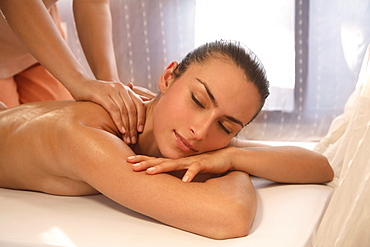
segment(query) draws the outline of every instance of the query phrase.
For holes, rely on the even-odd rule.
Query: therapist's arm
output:
[[[139,96],[132,91],[129,87],[122,84],[118,74],[113,42],[112,21],[109,0],[73,0],[73,12],[80,41],[86,57],[92,71],[98,80],[111,81],[113,88],[118,91],[125,106],[120,110],[130,112],[130,115],[138,116],[137,118],[123,119],[125,125],[131,134],[125,136],[127,141],[127,137],[136,138],[137,131],[142,131],[145,121],[145,110],[144,105]],[[131,139],[128,143],[132,141]]]
[[[9,25],[20,40],[33,56],[61,82],[70,92],[76,100],[87,100],[92,101],[101,105],[109,112],[117,127],[124,135],[124,140],[129,143],[135,142],[137,130],[141,131],[143,125],[144,113],[136,95],[127,87],[122,85],[118,80],[115,70],[114,58],[110,58],[112,55],[108,48],[101,52],[107,52],[105,59],[110,63],[101,63],[101,67],[106,67],[101,71],[111,71],[98,80],[90,77],[75,57],[61,36],[46,8],[41,0],[0,0],[0,8]],[[93,57],[93,59],[98,59],[98,57]],[[86,56],[91,60],[89,55]],[[92,68],[97,71],[96,67]]]
[[[23,44],[33,56],[72,92],[73,85],[81,81],[91,80],[75,57],[67,46],[42,1],[38,0],[0,0],[0,6],[1,10],[11,28]]]
[[[112,23],[109,0],[73,0],[73,11],[80,42],[90,66],[97,79],[109,81],[120,81],[118,74],[114,50],[112,32]]]

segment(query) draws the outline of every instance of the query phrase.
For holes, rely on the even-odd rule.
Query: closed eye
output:
[[[199,106],[204,109],[205,109],[204,105],[197,99],[193,93],[191,93],[191,97],[194,102]]]
[[[227,129],[221,122],[218,122],[219,125],[223,131],[229,135],[232,133],[232,132]]]

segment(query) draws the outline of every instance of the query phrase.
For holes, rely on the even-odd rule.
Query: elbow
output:
[[[328,160],[325,156],[322,156],[322,162],[323,166],[322,175],[322,182],[329,182],[333,180],[335,175],[333,170]]]
[[[233,221],[228,224],[224,226],[222,234],[218,233],[215,237],[215,239],[222,240],[237,238],[243,237],[247,236],[250,232],[251,227],[253,220],[247,219],[239,216],[239,217],[236,216]]]
[[[257,204],[253,202],[245,203],[245,201],[235,201],[231,202],[226,206],[218,207],[216,214],[217,216],[213,219],[216,219],[216,222],[211,223],[211,227],[208,228],[209,230],[207,237],[218,240],[223,240],[235,238],[243,237],[247,236],[250,232],[251,227],[255,216]]]
[[[229,212],[220,217],[219,220],[222,220],[222,223],[219,223],[217,227],[211,227],[212,231],[210,233],[208,237],[218,240],[223,240],[235,238],[244,237],[248,235],[250,231],[252,223],[253,223],[254,215],[252,216],[248,212],[249,210],[244,207],[240,207],[240,209],[231,214]]]
[[[257,208],[257,195],[249,176],[249,175],[243,172],[233,172],[216,179],[206,181],[212,186],[209,188],[216,189],[218,193],[212,193],[211,199],[207,201],[205,211],[203,211],[208,213],[202,215],[202,226],[201,230],[204,236],[214,239],[221,240],[243,237],[247,236],[250,232],[251,227],[254,220]]]

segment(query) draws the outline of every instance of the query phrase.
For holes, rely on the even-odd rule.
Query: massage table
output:
[[[226,240],[214,240],[181,230],[164,224],[126,208],[116,203],[103,195],[76,197],[58,196],[35,192],[0,189],[0,247],[47,246],[147,246],[157,247],[175,246],[179,247],[198,246],[217,246],[224,247],[228,246],[289,247],[306,247],[311,246],[313,237],[324,213],[333,191],[331,186],[312,184],[280,184],[256,177],[251,177],[257,192],[258,204],[256,216],[249,235],[245,237]]]

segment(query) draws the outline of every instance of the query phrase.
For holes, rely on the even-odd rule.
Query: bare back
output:
[[[38,191],[60,195],[85,195],[101,193],[122,205],[172,226],[207,236],[218,236],[227,221],[226,228],[235,236],[235,219],[240,219],[242,233],[249,227],[255,213],[255,195],[252,184],[247,174],[243,172],[232,172],[224,176],[208,180],[203,183],[185,183],[170,174],[161,173],[151,177],[144,172],[134,172],[131,164],[127,162],[127,157],[135,153],[120,139],[118,131],[107,112],[101,106],[88,102],[44,102],[27,104],[7,110],[0,110],[0,187],[7,188]]]
[[[16,189],[41,191],[53,194],[68,195],[81,195],[98,193],[97,191],[89,185],[81,180],[74,168],[75,163],[73,159],[72,153],[78,151],[78,147],[74,147],[71,140],[78,137],[76,128],[94,128],[106,135],[110,135],[114,138],[119,139],[119,133],[116,128],[109,115],[103,108],[96,104],[88,102],[58,101],[56,102],[47,102],[26,104],[6,110],[0,111],[0,148],[2,155],[0,157],[0,187]]]

